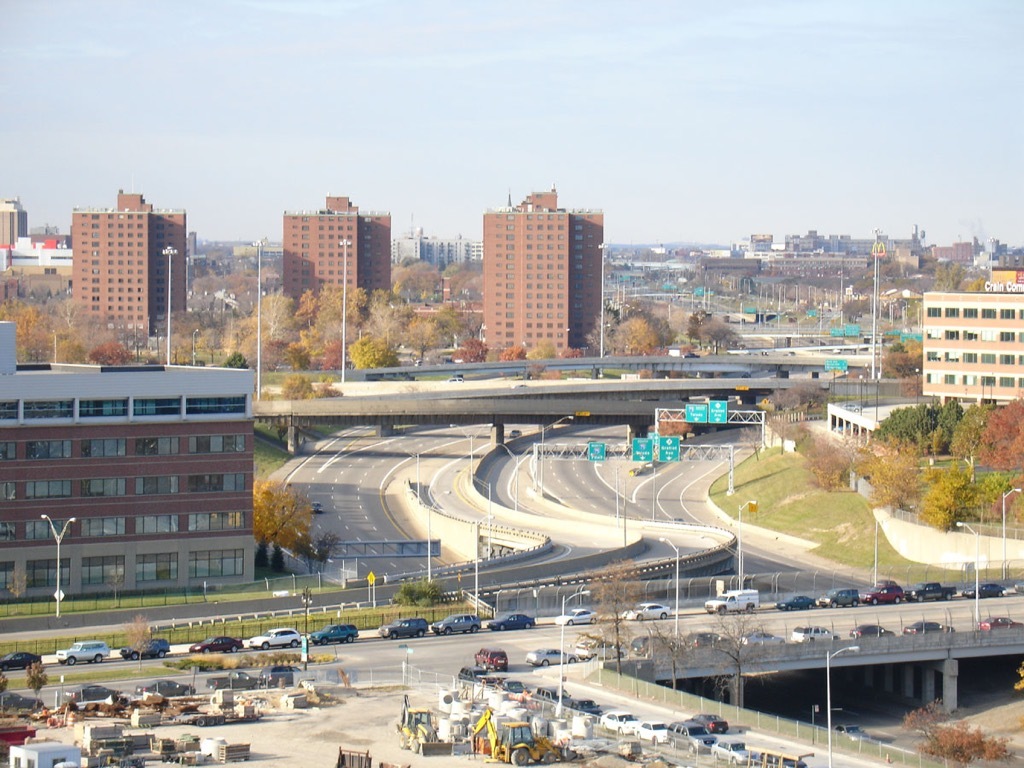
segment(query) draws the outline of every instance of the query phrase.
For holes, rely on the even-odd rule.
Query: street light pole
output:
[[[56,543],[56,555],[57,559],[56,570],[56,589],[55,593],[56,605],[56,618],[60,618],[60,606],[63,596],[61,589],[61,566],[60,549],[63,538],[68,531],[71,524],[76,521],[75,517],[69,518],[64,524],[59,534],[52,519],[47,514],[41,514],[40,517],[48,522]]]
[[[173,257],[177,255],[178,251],[170,245],[163,249],[163,254],[167,260],[167,308],[166,329],[167,333],[166,348],[166,364],[171,365],[172,339],[172,323],[171,319],[172,305],[172,289]]]
[[[193,331],[192,338],[192,366],[195,367],[196,365],[196,337],[199,332],[198,328]]]
[[[262,389],[261,381],[262,365],[262,310],[262,252],[263,244],[261,240],[254,243],[257,249],[257,339],[256,344],[257,348],[256,373],[256,399],[260,401]]]
[[[342,362],[341,382],[345,383],[346,379],[347,351],[347,321],[348,307],[347,303],[348,281],[348,247],[352,242],[347,238],[340,241],[343,248],[343,305],[342,328]]]
[[[562,417],[546,427],[542,424],[541,429],[541,437],[539,449],[538,458],[539,492],[542,498],[544,497],[544,481],[543,460],[545,436],[546,429],[551,429],[566,421],[570,421],[574,419],[574,414]]]
[[[974,534],[976,542],[975,565],[975,630],[980,622],[980,538],[979,532],[966,523],[958,520],[955,525],[959,528],[965,528],[969,531]]]
[[[1013,488],[1002,494],[1002,574],[1005,579],[1007,572],[1007,540],[1006,517],[1006,501],[1007,497],[1014,493],[1019,493],[1023,490],[1020,488]]]
[[[677,642],[679,637],[679,584],[681,551],[675,544],[664,537],[660,537],[659,541],[670,545],[675,552],[675,596],[674,619],[674,634]]]
[[[558,700],[556,710],[556,717],[560,717],[562,709],[564,686],[564,668],[566,656],[564,643],[566,622],[562,620],[560,632],[560,642],[559,651],[560,655],[559,666],[559,677]],[[561,616],[565,618],[566,612],[566,602],[577,597],[590,594],[590,591],[586,589],[581,589],[571,595],[563,595]]]
[[[757,512],[757,500],[748,501],[739,506],[738,515],[737,538],[737,571],[739,579],[738,589],[744,589],[744,568],[742,544],[742,515],[745,509],[753,512]]]
[[[826,692],[827,726],[828,750],[828,768],[832,768],[833,763],[832,736],[832,717],[830,664],[833,658],[845,652],[860,652],[860,647],[855,645],[842,648],[826,655]]]
[[[875,520],[874,543],[874,556],[873,579],[873,584],[878,584],[878,533],[879,523],[877,519]]]

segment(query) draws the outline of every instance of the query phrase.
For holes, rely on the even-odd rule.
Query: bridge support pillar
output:
[[[645,424],[640,424],[630,423],[627,428],[627,441],[630,442],[635,438],[647,437],[651,425]]]
[[[301,435],[298,429],[294,426],[289,426],[287,429],[287,449],[290,455],[296,455],[299,451],[301,444]]]
[[[901,667],[902,674],[901,687],[899,694],[904,698],[912,701],[915,700],[914,693],[914,680],[915,664],[903,664]]]
[[[891,664],[887,664],[882,667],[882,690],[887,693],[895,693],[894,676],[894,666]],[[865,670],[869,670],[869,667],[865,667]]]
[[[381,424],[376,429],[376,433],[378,437],[389,437],[397,434],[393,426]]]
[[[948,712],[954,712],[958,707],[958,669],[959,663],[957,659],[946,659],[940,662],[936,662],[935,666],[942,676],[942,702],[943,708]],[[927,704],[929,700],[924,701]]]
[[[939,698],[936,694],[936,673],[941,671],[941,669],[937,670],[935,664],[927,662],[922,665],[921,703],[926,704]]]
[[[503,423],[495,423],[491,425],[491,444],[495,446],[504,444],[505,440],[505,427]]]

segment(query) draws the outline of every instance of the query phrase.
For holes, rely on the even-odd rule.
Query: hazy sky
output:
[[[5,107],[0,125],[0,196],[20,196],[32,226],[55,224],[68,231],[73,207],[113,207],[118,189],[141,191],[157,207],[187,209],[189,228],[210,239],[280,238],[284,210],[319,208],[328,194],[348,195],[364,211],[390,211],[396,235],[418,225],[430,236],[480,238],[483,211],[555,185],[564,208],[603,208],[608,242],[737,241],[757,233],[843,233],[868,237],[874,228],[905,238],[916,222],[938,244],[975,236],[1024,245],[1024,3],[1017,0],[801,0],[781,1],[420,0],[0,0],[0,93]]]

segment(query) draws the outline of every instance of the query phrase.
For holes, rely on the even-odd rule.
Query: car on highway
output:
[[[849,636],[852,638],[873,638],[894,636],[895,633],[878,625],[870,624],[864,624],[857,626],[850,631]]]
[[[627,652],[622,648],[611,642],[591,637],[582,637],[577,642],[574,650],[580,660],[598,659],[602,660],[620,658],[618,659],[626,658]]]
[[[80,661],[92,663],[99,663],[110,655],[110,650],[106,642],[102,641],[89,640],[72,643],[67,649],[59,649],[56,654],[59,664],[72,666]]]
[[[322,502],[316,501],[311,502],[312,513],[319,515],[324,513],[324,508]]]
[[[137,646],[130,646],[122,647],[119,652],[123,660],[135,660],[151,658],[164,658],[170,651],[170,644],[168,640],[161,638],[152,638],[142,642]]]
[[[860,593],[860,602],[871,605],[888,604],[899,605],[904,599],[904,590],[899,584],[886,584],[884,585],[877,585]]]
[[[552,664],[573,663],[578,662],[578,657],[573,653],[564,652],[558,649],[545,648],[531,651],[526,655],[526,662],[532,666],[548,666]]]
[[[1006,592],[1005,588],[998,584],[994,583],[984,583],[979,586],[977,592],[979,599],[1002,597]],[[975,599],[975,588],[972,586],[966,588],[961,592],[961,596],[971,599]]]
[[[262,634],[249,638],[246,642],[246,646],[251,649],[260,649],[267,650],[271,648],[283,648],[288,647],[295,648],[299,646],[301,642],[301,635],[293,628],[274,628]]]
[[[729,723],[724,719],[716,715],[705,713],[701,713],[691,716],[690,721],[704,725],[711,734],[723,734],[728,732],[729,728]]]
[[[319,630],[310,633],[309,638],[311,642],[317,645],[326,645],[332,643],[353,643],[358,637],[359,633],[358,628],[351,624],[331,624],[325,626]]]
[[[904,635],[913,635],[933,633],[947,633],[955,631],[953,627],[934,621],[925,621],[921,620],[905,626],[902,631]]]
[[[759,630],[748,634],[742,637],[741,642],[744,645],[781,645],[785,643],[784,638],[772,634],[768,632]]]
[[[64,695],[67,700],[72,701],[77,705],[81,705],[90,703],[113,702],[117,702],[124,699],[122,692],[105,686],[94,684],[84,685],[65,691]]]
[[[838,733],[844,735],[853,740],[861,741],[862,740],[869,740],[870,738],[866,732],[858,725],[848,724],[839,724],[834,726],[833,730]]]
[[[819,641],[831,641],[836,638],[829,629],[819,626],[801,626],[793,629],[790,638],[792,642],[805,643]]]
[[[747,765],[749,757],[749,752],[744,741],[719,741],[709,749],[712,756],[716,761],[720,760],[734,766]]]
[[[506,650],[499,648],[481,648],[476,653],[474,657],[474,663],[488,670],[495,671],[508,672],[509,660]]]
[[[708,753],[718,740],[717,736],[710,733],[704,725],[690,721],[679,721],[669,724],[669,730],[673,741],[677,747],[684,748],[695,754]]]
[[[661,603],[645,602],[625,611],[621,614],[621,618],[631,621],[635,621],[654,620],[659,619],[664,620],[670,615],[671,609]]]
[[[595,623],[597,619],[597,615],[593,610],[582,608],[572,610],[565,614],[556,617],[554,621],[556,625],[574,626],[575,625],[587,625]]]
[[[682,640],[684,646],[690,648],[712,648],[722,644],[725,639],[720,635],[713,632],[691,632],[684,636]]]
[[[429,625],[423,617],[400,618],[383,625],[378,629],[378,634],[382,637],[390,639],[418,637],[423,637],[429,629]]]
[[[819,607],[857,607],[861,602],[859,590],[850,588],[837,588],[831,590],[817,598],[816,602]]]
[[[5,691],[0,694],[0,711],[13,712],[32,712],[43,708],[43,703],[41,699],[22,695],[12,691]]]
[[[620,735],[626,735],[634,733],[640,721],[633,713],[621,710],[614,710],[604,713],[600,718],[599,725],[607,730],[612,731]]]
[[[0,671],[5,672],[14,669],[26,669],[30,666],[35,663],[41,662],[41,657],[32,653],[21,651],[15,651],[0,657]]]
[[[203,641],[191,645],[189,649],[189,653],[210,653],[214,652],[227,653],[231,653],[239,651],[244,648],[244,643],[241,639],[225,636],[217,636],[204,639]]]
[[[805,595],[796,595],[785,600],[776,603],[776,608],[783,611],[802,610],[806,610],[815,607],[816,604],[814,599]]]
[[[195,694],[195,690],[193,686],[166,679],[160,679],[144,684],[136,686],[135,690],[135,694],[140,696],[151,693],[155,693],[168,698],[173,697],[191,696]]]
[[[435,635],[450,635],[454,633],[474,633],[480,630],[481,624],[480,618],[475,614],[452,614],[430,625],[431,632]]]
[[[487,629],[494,631],[501,631],[525,629],[533,628],[536,624],[536,619],[528,615],[521,613],[505,613],[497,616],[487,622]]]
[[[982,631],[989,631],[999,629],[1015,629],[1024,628],[1024,623],[1019,622],[1007,617],[989,617],[979,622],[978,629]]]
[[[655,745],[668,743],[670,736],[668,726],[664,721],[658,720],[641,720],[634,732],[635,737],[640,741],[649,743]]]

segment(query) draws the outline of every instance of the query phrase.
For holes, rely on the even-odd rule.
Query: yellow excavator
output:
[[[558,747],[547,738],[542,736],[534,736],[530,724],[522,721],[507,722],[496,726],[493,719],[493,711],[488,708],[481,716],[474,727],[472,735],[476,752],[489,750],[490,756],[487,762],[497,762],[521,766],[531,763],[539,763],[550,764],[574,759],[575,755],[571,749]],[[483,749],[476,749],[478,733],[485,731],[487,740]]]
[[[450,753],[452,746],[450,742],[440,742],[434,725],[432,712],[426,708],[414,708],[410,706],[409,696],[404,696],[401,719],[396,725],[398,731],[400,747],[421,754],[439,754]]]

